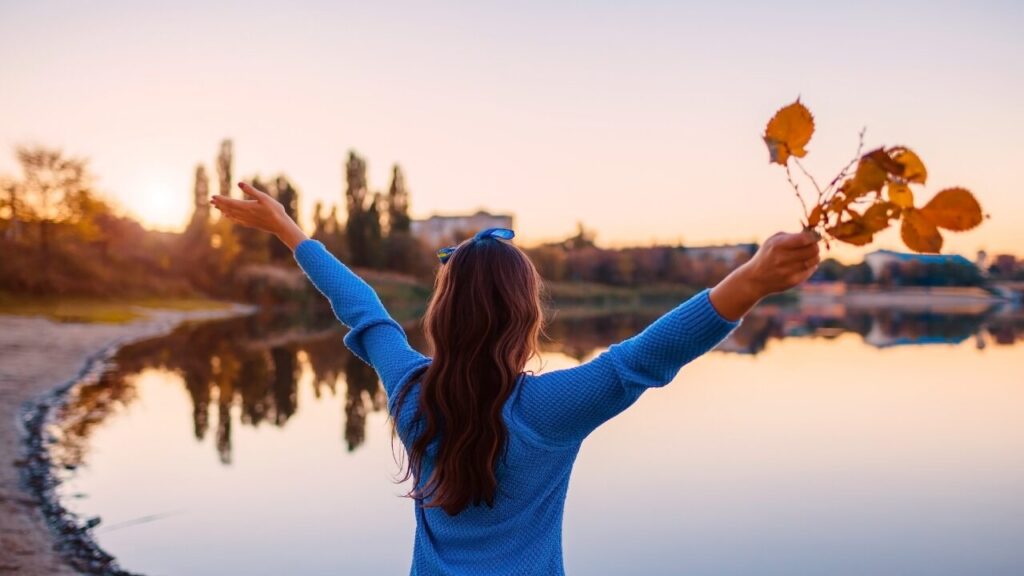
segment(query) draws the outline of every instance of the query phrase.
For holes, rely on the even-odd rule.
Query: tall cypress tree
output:
[[[226,139],[221,142],[217,160],[217,170],[219,182],[218,194],[231,197],[233,188],[231,184],[233,175],[232,173],[233,165],[233,144],[230,139]]]
[[[375,268],[383,267],[384,263],[383,234],[381,219],[381,205],[383,201],[381,193],[375,193],[368,208],[364,214],[365,226],[366,265]]]
[[[200,164],[196,166],[193,189],[193,213],[189,224],[187,230],[197,228],[204,231],[208,226],[210,217],[209,198],[209,179],[204,165]]]
[[[369,252],[366,239],[367,229],[367,222],[365,205],[367,193],[366,162],[351,150],[346,165],[346,200],[348,213],[346,231],[351,261],[354,266],[369,266]]]
[[[289,217],[298,222],[298,192],[287,178],[283,175],[278,175],[275,181],[272,191],[273,195],[284,208],[285,212]],[[280,242],[274,242],[270,244],[270,256],[272,260],[281,261],[291,261],[291,252],[289,248]]]
[[[400,166],[396,164],[393,168],[392,175],[392,179],[388,194],[388,208],[389,234],[402,233],[408,233],[410,229],[410,218],[408,213],[409,203],[409,194],[405,182],[404,174]]]

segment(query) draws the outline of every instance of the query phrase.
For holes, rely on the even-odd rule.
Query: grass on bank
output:
[[[232,303],[202,298],[132,298],[113,300],[77,297],[63,298],[0,294],[0,315],[33,316],[45,317],[58,322],[121,324],[128,323],[147,316],[147,310],[197,311],[202,310],[218,310],[228,308]]]

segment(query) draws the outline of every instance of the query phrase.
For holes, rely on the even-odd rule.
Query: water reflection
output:
[[[1016,574],[1023,565],[1018,536],[1023,532],[1024,429],[1018,416],[1024,401],[1019,375],[1024,319],[1018,311],[955,315],[768,307],[760,308],[721,349],[687,368],[675,384],[644,396],[638,404],[597,431],[581,453],[566,510],[566,562],[570,573],[721,574]],[[312,323],[286,318],[255,317],[181,328],[168,336],[123,348],[113,367],[78,387],[53,432],[60,440],[56,456],[68,469],[60,489],[68,506],[85,517],[101,516],[96,538],[129,569],[159,574],[386,574],[407,572],[411,541],[396,542],[396,534],[411,534],[413,518],[402,488],[387,482],[396,472],[383,394],[374,373],[342,346],[342,332],[328,318]],[[571,366],[645,327],[659,312],[604,314],[562,311],[550,327],[542,356],[548,370]],[[424,348],[422,334],[409,326],[414,346]],[[863,557],[855,570],[842,562]]]
[[[299,410],[297,388],[304,366],[308,366],[315,399],[344,392],[343,439],[350,453],[365,443],[367,415],[386,410],[386,399],[374,370],[350,353],[342,344],[343,331],[330,323],[293,323],[285,318],[257,316],[210,323],[185,325],[165,337],[129,345],[118,352],[113,367],[93,382],[80,386],[62,414],[61,463],[72,469],[82,462],[86,441],[93,429],[108,415],[131,403],[136,397],[132,376],[150,368],[179,375],[190,398],[193,435],[200,442],[213,432],[220,462],[232,463],[232,411],[238,410],[237,422],[245,426],[284,426]],[[997,345],[1013,345],[1024,333],[1024,316],[1018,311],[992,311],[982,314],[940,314],[886,310],[834,311],[803,308],[764,306],[749,317],[717,351],[753,355],[763,352],[772,340],[788,338],[834,338],[844,333],[858,334],[867,344],[881,348],[897,346],[960,343],[973,337],[980,349],[990,340]],[[656,318],[660,311],[605,314],[597,312],[558,314],[548,328],[542,351],[559,353],[580,361],[611,344],[635,334]],[[426,349],[422,333],[413,326],[406,327],[415,348]]]

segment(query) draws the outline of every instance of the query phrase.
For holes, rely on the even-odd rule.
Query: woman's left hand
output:
[[[222,212],[228,219],[241,225],[261,230],[275,235],[293,250],[303,240],[307,238],[305,234],[287,214],[281,204],[271,196],[245,183],[239,183],[239,188],[250,198],[242,200],[230,198],[226,196],[219,195],[211,197],[211,204]]]

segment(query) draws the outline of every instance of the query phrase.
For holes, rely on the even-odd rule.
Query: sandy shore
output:
[[[25,451],[23,414],[35,401],[76,378],[90,360],[111,353],[125,343],[166,333],[183,321],[216,318],[241,313],[245,309],[239,308],[212,311],[150,311],[145,319],[121,325],[59,323],[43,318],[0,315],[0,552],[0,574],[17,574],[27,576],[47,576],[77,574],[54,548],[55,540],[39,509],[40,502],[22,488],[19,466],[24,464]]]

